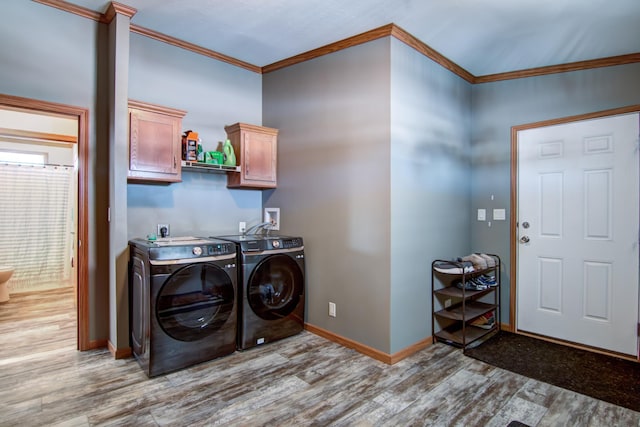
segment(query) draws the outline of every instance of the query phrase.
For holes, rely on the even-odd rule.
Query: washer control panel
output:
[[[282,247],[286,249],[296,248],[303,247],[303,239],[300,237],[292,237],[290,238],[283,238],[282,241]]]
[[[192,245],[170,245],[159,247],[149,247],[150,259],[155,260],[174,260],[218,256],[232,254],[236,254],[236,246],[232,242],[209,242],[205,244]]]

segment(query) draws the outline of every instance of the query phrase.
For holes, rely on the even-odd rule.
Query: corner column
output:
[[[128,357],[131,353],[129,342],[128,259],[129,259],[127,216],[128,127],[128,88],[130,37],[130,21],[137,10],[113,1],[109,6],[105,16],[109,29],[109,158],[109,323],[109,335],[108,348],[115,358]]]

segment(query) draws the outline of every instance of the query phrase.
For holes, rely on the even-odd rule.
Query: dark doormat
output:
[[[640,412],[640,363],[578,349],[537,339],[522,335],[502,331],[475,348],[465,350],[466,355],[497,367],[604,401]]]

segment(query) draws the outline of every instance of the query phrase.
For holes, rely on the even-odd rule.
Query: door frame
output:
[[[599,118],[623,114],[640,112],[640,104],[634,105],[578,115],[530,123],[511,127],[511,158],[510,225],[510,269],[509,273],[510,277],[509,323],[504,329],[514,333],[518,333],[516,325],[516,312],[517,272],[518,218],[517,206],[518,194],[518,132],[524,130]],[[555,339],[549,338],[552,342]]]
[[[89,110],[84,108],[3,94],[0,94],[0,106],[10,108],[37,112],[45,114],[61,115],[76,119],[78,123],[78,133],[77,137],[78,151],[78,193],[77,248],[77,349],[81,351],[92,349],[89,337],[89,295],[88,284],[89,280],[88,257],[88,184],[89,128],[88,124],[89,116]]]

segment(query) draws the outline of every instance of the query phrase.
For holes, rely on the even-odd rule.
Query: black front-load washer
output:
[[[242,350],[294,335],[302,331],[304,327],[305,283],[305,271],[303,239],[299,237],[260,235],[235,235],[216,237],[233,242],[238,246],[239,258],[238,304],[239,302],[237,349]]]
[[[206,238],[183,237],[162,239],[155,241],[136,239],[130,240],[130,337],[133,353],[146,374],[150,377],[170,372],[232,353],[236,349],[237,297],[237,253],[235,245],[229,242]]]

